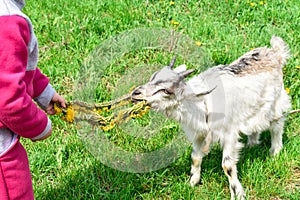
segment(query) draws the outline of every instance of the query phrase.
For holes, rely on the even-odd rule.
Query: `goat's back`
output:
[[[190,82],[204,82],[209,85],[209,88],[217,87],[212,93],[208,95],[208,111],[210,114],[210,124],[212,129],[225,128],[240,131],[246,134],[250,134],[254,132],[260,132],[269,128],[271,122],[281,117],[283,113],[290,109],[290,102],[289,97],[284,89],[283,80],[282,68],[285,63],[289,55],[287,46],[281,38],[273,36],[271,40],[271,48],[264,47],[255,49],[247,53],[229,65],[216,66],[191,79]],[[194,83],[191,85],[197,85]]]

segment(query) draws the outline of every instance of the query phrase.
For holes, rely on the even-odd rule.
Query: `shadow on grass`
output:
[[[48,187],[46,192],[37,190],[36,199],[70,199],[74,200],[79,199],[142,199],[143,194],[152,193],[149,195],[162,195],[162,199],[168,193],[160,192],[166,188],[172,187],[172,183],[184,182],[185,179],[188,179],[190,164],[187,162],[186,155],[184,160],[181,158],[170,166],[166,168],[153,172],[141,174],[128,173],[119,171],[106,166],[94,159],[90,164],[90,167],[68,174],[62,178],[58,178],[59,185]]]
[[[69,173],[62,177],[57,177],[59,184],[48,187],[47,191],[37,191],[36,199],[76,199],[143,199],[144,195],[164,199],[174,195],[174,193],[186,192],[189,198],[194,195],[195,189],[190,188],[188,183],[191,160],[190,156],[191,148],[186,153],[169,167],[153,172],[142,174],[137,174],[122,172],[105,166],[95,159],[93,159],[88,168]],[[204,184],[209,184],[209,181],[216,178],[220,180],[221,187],[218,187],[222,190],[227,187],[227,179],[221,166],[222,158],[222,152],[219,146],[214,146],[209,155],[204,158],[202,166],[202,176],[206,183]],[[270,132],[264,132],[261,136],[261,144],[254,147],[245,147],[241,153],[241,157],[238,168],[242,168],[244,160],[250,160],[254,162],[258,159],[263,160],[269,157],[270,139]],[[196,187],[197,192],[210,186],[204,186],[200,183],[200,189]],[[182,191],[175,191],[179,183]],[[287,136],[284,136],[284,141],[287,141]]]
[[[269,131],[264,131],[260,136],[260,143],[261,144],[250,147],[246,145],[247,141],[247,137],[242,136],[244,137],[242,139],[245,146],[241,152],[240,154],[241,156],[239,162],[240,166],[242,164],[244,160],[249,160],[254,161],[258,159],[262,160],[266,160],[269,156],[270,158],[269,150],[271,147],[271,136]],[[283,145],[284,147],[287,140],[288,142],[288,138],[286,134],[283,134]]]

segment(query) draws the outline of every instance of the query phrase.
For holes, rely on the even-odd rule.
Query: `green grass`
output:
[[[80,69],[88,55],[104,41],[110,37],[127,30],[144,27],[173,29],[187,35],[195,41],[200,41],[203,47],[211,56],[214,64],[226,64],[234,60],[252,48],[268,45],[272,35],[279,35],[290,45],[291,57],[284,70],[285,84],[290,90],[293,108],[300,108],[300,69],[295,66],[300,66],[300,9],[298,0],[288,0],[268,1],[262,6],[259,1],[188,1],[180,0],[171,5],[169,1],[149,1],[148,6],[145,1],[130,0],[114,1],[105,0],[65,1],[27,1],[25,12],[31,17],[39,41],[40,55],[39,67],[49,76],[53,85],[66,99],[71,100]],[[190,158],[191,148],[187,148],[185,153],[171,165],[157,171],[141,174],[122,172],[106,166],[91,155],[77,133],[75,126],[64,123],[58,117],[53,116],[53,137],[41,142],[33,143],[27,140],[21,140],[28,151],[36,199],[228,199],[230,195],[227,178],[224,174],[221,165],[221,151],[217,144],[203,162],[201,184],[192,189],[188,183],[191,159]],[[283,151],[275,158],[269,157],[270,137],[268,132],[263,133],[260,146],[252,148],[244,148],[238,167],[240,180],[246,190],[248,199],[299,199],[300,187],[300,136],[299,113],[288,117],[285,129]],[[119,74],[140,63],[166,64],[173,55],[169,53],[145,51],[143,52],[130,52],[110,67],[105,78],[109,80],[97,98],[101,100],[109,100],[110,89],[116,86]],[[136,140],[116,134],[111,140],[132,150],[140,148],[144,150],[152,150],[163,144],[163,138],[159,136],[145,142],[141,139]],[[173,138],[168,134],[166,138]]]

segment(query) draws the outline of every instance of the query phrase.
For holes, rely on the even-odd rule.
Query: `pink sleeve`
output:
[[[49,79],[43,74],[41,72],[38,68],[36,68],[35,73],[35,75],[33,79],[33,97],[34,99],[43,110],[45,110],[48,106],[52,99],[55,92],[55,91],[49,83]]]
[[[1,123],[14,132],[22,137],[33,138],[43,134],[49,125],[49,120],[45,112],[39,109],[32,100],[31,96],[28,95],[26,89],[26,83],[24,82],[24,78],[26,71],[28,51],[27,47],[30,37],[30,31],[27,22],[24,18],[17,16],[2,16],[0,19],[0,64],[1,73],[0,74],[0,92],[1,96],[0,101],[0,119]]]
[[[43,74],[41,72],[37,67],[36,70],[35,75],[33,81],[33,85],[34,91],[33,98],[35,98],[41,95],[42,93],[45,89],[49,83],[49,81],[48,77],[47,77]]]

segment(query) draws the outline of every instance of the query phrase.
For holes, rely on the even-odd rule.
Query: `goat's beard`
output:
[[[169,117],[173,118],[173,114],[172,113],[177,110],[178,104],[175,100],[167,100],[166,102],[162,101],[156,101],[148,102],[152,110],[156,111],[154,112],[159,112],[165,115],[169,118]]]

